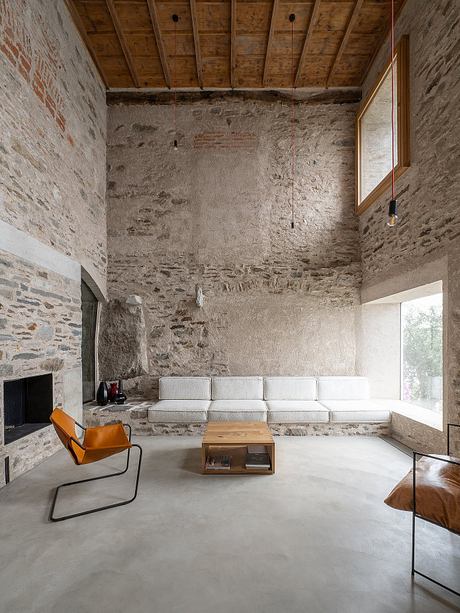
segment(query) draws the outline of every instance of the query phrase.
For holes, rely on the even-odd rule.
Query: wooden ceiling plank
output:
[[[195,49],[195,54],[197,77],[200,89],[203,89],[203,71],[201,53],[200,41],[199,32],[197,11],[196,4],[196,0],[190,0],[190,7],[192,23],[194,45]]]
[[[139,89],[140,85],[139,80],[132,56],[123,32],[113,0],[105,0],[107,8],[113,21],[114,28],[118,38],[130,74],[135,87]]]
[[[337,66],[339,64],[345,49],[348,43],[349,38],[355,25],[364,2],[364,0],[356,0],[353,10],[351,14],[339,48],[333,62],[328,75],[326,83],[326,88],[330,87],[329,86]]]
[[[380,39],[368,63],[366,68],[363,73],[361,80],[361,85],[363,85],[379,53],[381,48],[385,42],[390,33],[391,28],[391,24],[389,22],[388,25]],[[399,6],[395,12],[395,25],[400,14],[407,0],[400,0]],[[391,54],[389,51],[389,57]]]
[[[231,30],[230,53],[230,79],[232,88],[236,87],[235,79],[236,57],[236,0],[231,0]]]
[[[273,45],[273,40],[275,32],[275,25],[279,2],[279,0],[273,0],[272,10],[271,17],[270,26],[266,49],[263,74],[262,87],[266,86],[268,72],[268,68]]]
[[[82,20],[72,0],[65,0],[65,3],[75,25],[97,69],[102,80],[107,88],[109,88],[109,81],[95,52]]]
[[[308,48],[311,40],[312,34],[319,16],[319,12],[321,0],[315,0],[312,12],[310,18],[303,46],[302,51],[298,64],[295,78],[294,83],[295,87],[297,87],[299,82],[302,71],[303,66],[308,53]]]
[[[155,0],[147,0],[147,3],[154,32],[159,54],[166,86],[170,89],[171,87],[171,78],[166,54],[163,40],[159,26],[158,12]]]

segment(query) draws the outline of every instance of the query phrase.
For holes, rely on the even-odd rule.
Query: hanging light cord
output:
[[[295,181],[296,162],[295,164],[296,152],[295,125],[296,116],[294,95],[295,91],[295,79],[294,56],[294,30],[295,14],[290,14],[291,26],[291,69],[292,79],[291,102],[291,151],[292,155],[291,164],[291,228],[294,228],[295,222],[295,208],[294,203]]]
[[[173,77],[174,97],[173,119],[174,123],[174,147],[177,148],[177,102],[176,72],[177,64],[177,22],[178,20],[173,17],[174,21],[174,73]]]
[[[392,188],[391,192],[393,201],[395,198],[395,108],[394,75],[395,40],[394,31],[394,0],[391,0],[391,142],[392,152],[391,150],[392,167],[391,182]]]

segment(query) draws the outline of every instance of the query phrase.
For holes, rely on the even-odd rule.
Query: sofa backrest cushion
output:
[[[349,376],[333,376],[329,377],[318,377],[318,400],[356,400],[369,398],[369,383],[367,377]]]
[[[316,400],[317,396],[317,386],[315,377],[264,377],[264,400]]]
[[[212,377],[212,400],[263,400],[263,377],[253,376],[255,377]]]
[[[211,377],[161,377],[159,381],[159,400],[211,400]]]

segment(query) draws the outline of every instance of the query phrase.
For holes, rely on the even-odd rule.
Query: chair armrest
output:
[[[460,466],[460,460],[448,458],[440,457],[436,455],[428,454],[423,453],[414,451],[413,453],[414,459],[414,467],[416,460],[416,456],[422,457],[426,457],[434,459],[440,461]]]
[[[78,440],[72,437],[70,437],[69,442],[71,441],[81,448],[84,452],[86,449],[86,447],[81,444]]]
[[[448,423],[447,426],[447,455],[450,455],[450,429],[454,427],[456,427],[460,428],[460,424]]]
[[[83,425],[76,421],[75,420],[75,424],[83,430],[86,431],[87,428],[83,426]]]

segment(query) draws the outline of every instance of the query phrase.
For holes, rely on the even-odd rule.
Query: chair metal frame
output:
[[[108,505],[106,505],[80,512],[57,517],[54,516],[54,512],[57,501],[59,490],[62,488],[84,483],[100,480],[122,475],[128,471],[130,463],[130,455],[131,447],[127,449],[127,460],[125,468],[121,471],[109,474],[61,484],[56,489],[53,498],[49,515],[49,520],[53,522],[57,522],[117,507],[129,504],[134,501],[137,496],[139,481],[142,459],[142,448],[137,443],[132,443],[132,447],[138,448],[139,452],[139,457],[136,477],[134,494],[130,499]],[[129,428],[128,438],[131,443],[132,430],[130,424],[122,424],[124,428]],[[83,450],[86,448],[76,439],[71,436],[70,440],[77,445]],[[75,421],[76,425],[86,432],[87,428]],[[67,449],[72,453],[70,444]]]
[[[455,535],[460,536],[460,532],[448,528],[417,513],[416,504],[416,470],[417,458],[425,457],[451,464],[460,466],[460,460],[456,460],[444,458],[434,455],[413,451],[413,467],[412,471],[413,483],[413,499],[412,522],[412,567],[411,572],[412,576],[418,575],[460,597],[460,592],[450,587],[419,571],[415,567],[416,537],[416,518],[421,519],[427,522],[440,527]],[[447,455],[450,456],[450,429],[454,427],[460,427],[460,424],[450,424],[447,425]]]

